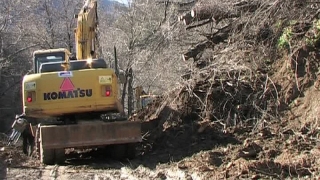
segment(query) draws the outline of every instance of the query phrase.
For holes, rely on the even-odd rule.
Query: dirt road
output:
[[[125,162],[120,162],[108,157],[103,158],[101,155],[97,155],[97,152],[90,152],[79,155],[78,159],[72,159],[74,155],[69,155],[67,163],[63,165],[47,166],[37,166],[37,163],[32,163],[30,158],[24,163],[17,165],[8,165],[6,174],[1,174],[8,179],[52,179],[50,180],[59,179],[79,179],[88,180],[95,179],[93,180],[112,179],[118,180],[127,179],[199,179],[205,174],[201,174],[195,169],[180,169],[177,162],[167,162],[163,163],[157,162],[163,155],[152,155],[138,158],[134,160]]]
[[[7,149],[1,153],[2,162],[1,169],[1,176],[7,179],[63,179],[76,179],[91,180],[113,179],[117,180],[128,179],[188,179],[188,180],[244,178],[245,179],[276,179],[295,178],[316,179],[320,177],[320,145],[314,137],[314,132],[311,136],[291,133],[287,130],[282,130],[281,133],[277,133],[278,125],[252,133],[246,129],[233,129],[228,132],[220,133],[212,129],[208,128],[201,133],[192,132],[186,125],[181,128],[176,128],[171,132],[167,132],[156,138],[153,144],[150,142],[144,142],[140,147],[137,158],[133,160],[121,162],[113,159],[101,151],[97,150],[93,150],[85,152],[79,151],[72,151],[67,154],[67,160],[65,164],[57,166],[45,166],[40,164],[37,160],[26,157],[19,151],[15,148]]]
[[[114,179],[118,180],[123,179],[205,179],[209,177],[216,176],[220,172],[211,171],[218,165],[204,160],[215,145],[224,145],[228,143],[238,142],[231,137],[220,137],[213,133],[197,135],[188,134],[178,130],[157,138],[155,143],[145,142],[139,146],[138,156],[133,160],[129,160],[121,162],[113,159],[100,150],[94,150],[87,152],[73,151],[67,155],[67,160],[65,164],[57,166],[45,166],[40,164],[37,160],[26,157],[16,148],[8,148],[1,154],[6,160],[6,167],[2,166],[6,171],[5,175],[7,179],[89,179]],[[226,140],[223,143],[219,143],[222,139]],[[173,135],[177,138],[172,138]]]

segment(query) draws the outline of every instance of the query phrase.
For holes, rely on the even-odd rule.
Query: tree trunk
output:
[[[51,37],[50,41],[49,48],[54,48],[55,46],[55,39],[56,41],[55,37],[54,26],[53,21],[50,10],[49,9],[49,4],[48,6],[47,2],[46,0],[44,6],[46,14],[48,19],[47,18],[48,22],[47,24],[48,26],[48,30],[46,30],[50,32],[48,32],[50,35],[50,39]]]
[[[128,78],[128,115],[130,116],[132,114],[134,106],[133,108],[133,73],[132,68],[129,69]]]
[[[0,60],[1,60],[3,56],[3,51],[4,53],[3,48],[3,41],[2,34],[0,34]]]
[[[198,58],[196,57],[202,52],[203,52],[204,49],[211,45],[211,42],[209,41],[202,41],[204,42],[199,43],[195,46],[189,49],[188,52],[187,52],[182,56],[184,61],[189,60],[187,59],[193,58],[195,62]]]
[[[128,79],[128,68],[125,73],[125,82],[123,84],[122,94],[121,99],[121,104],[123,105],[123,109],[124,107],[126,94]]]
[[[205,35],[208,40],[206,40],[195,45],[194,47],[190,48],[187,52],[182,55],[183,60],[185,61],[191,58],[193,58],[195,62],[196,61],[200,58],[204,49],[210,46],[215,46],[213,45],[218,44],[228,39],[231,29],[231,25],[228,25],[220,29],[216,32],[212,34]]]
[[[1,61],[3,60],[3,43],[2,34],[0,34],[0,84],[1,82],[1,77],[2,63]]]
[[[190,13],[191,17],[192,17],[200,21],[201,20],[209,19],[212,18],[214,11],[217,11],[219,13],[221,12],[217,10],[219,9],[214,6],[208,5],[198,5],[193,8],[192,9]]]
[[[199,21],[203,20],[212,19],[218,23],[219,22],[223,19],[237,17],[239,16],[234,12],[232,11],[228,11],[228,9],[224,9],[216,4],[212,4],[208,3],[209,4],[199,4],[192,8],[191,12],[190,13],[192,18]]]

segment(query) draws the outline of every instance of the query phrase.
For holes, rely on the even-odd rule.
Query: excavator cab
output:
[[[158,96],[156,95],[148,94],[143,90],[142,86],[139,86],[135,88],[136,102],[136,109],[138,110],[146,108],[149,104],[153,102]]]
[[[58,63],[56,62],[68,63],[70,57],[69,57],[71,53],[66,49],[62,48],[58,49],[42,50],[35,51],[33,54],[33,71],[35,74],[40,73],[41,73],[41,65],[45,64],[46,63]]]
[[[143,109],[146,108],[149,104],[153,102],[156,97],[156,95],[144,95],[140,96],[141,103],[140,101],[141,104],[141,108]]]

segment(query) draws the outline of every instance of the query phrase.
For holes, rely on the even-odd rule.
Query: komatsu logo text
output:
[[[44,99],[45,101],[48,100],[65,99],[74,98],[91,97],[92,95],[92,89],[85,89],[77,88],[76,90],[70,78],[69,77],[65,77],[60,87],[60,91],[58,92],[49,92],[42,94],[44,95]],[[63,76],[58,76],[61,77]]]
[[[74,98],[91,97],[92,95],[92,89],[81,89],[79,88],[75,90],[64,91],[56,92],[52,92],[44,93],[44,100],[48,100],[65,99]]]

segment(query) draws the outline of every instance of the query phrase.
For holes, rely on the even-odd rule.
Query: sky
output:
[[[127,5],[128,5],[128,1],[131,1],[129,0],[113,0]]]

